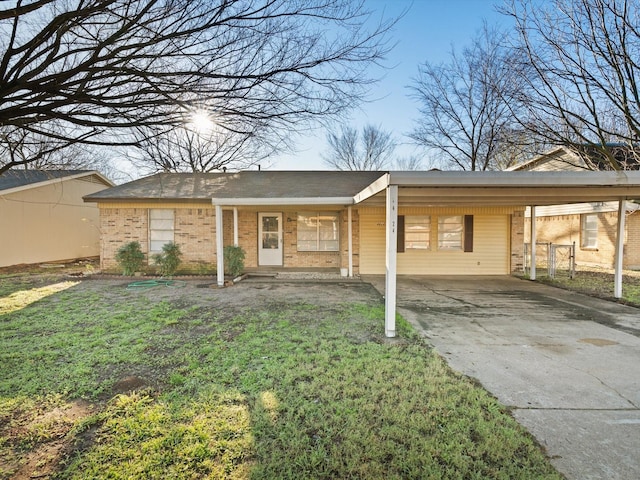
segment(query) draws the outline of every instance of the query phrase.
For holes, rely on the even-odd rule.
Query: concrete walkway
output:
[[[515,418],[531,432],[546,449],[555,467],[570,479],[639,479],[640,472],[640,310],[511,277],[398,277],[398,307],[401,313],[421,331],[454,369],[477,379],[505,405],[511,408]],[[380,292],[384,291],[384,277],[368,277],[363,279],[372,283]]]

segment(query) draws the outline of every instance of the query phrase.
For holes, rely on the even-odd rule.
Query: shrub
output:
[[[123,271],[123,275],[133,275],[135,272],[140,271],[144,261],[144,253],[142,252],[140,243],[136,241],[132,241],[120,247],[117,252],[115,258],[118,263],[121,267]]]
[[[223,251],[224,255],[224,259],[225,271],[232,276],[235,277],[243,273],[244,269],[244,262],[245,254],[244,250],[240,247],[236,246],[226,246]]]
[[[157,265],[161,276],[172,276],[176,271],[181,262],[182,253],[178,245],[172,241],[162,246],[162,253],[156,254],[152,257],[155,265]]]

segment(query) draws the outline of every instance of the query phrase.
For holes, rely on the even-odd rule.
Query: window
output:
[[[598,218],[597,214],[582,214],[581,217],[581,248],[597,248],[598,226]]]
[[[456,216],[438,216],[438,250],[459,251],[463,250],[463,239],[464,225],[463,220],[464,218],[461,214]]]
[[[149,235],[150,253],[158,253],[162,251],[162,247],[166,244],[174,241],[174,211],[169,209],[149,209]]]
[[[430,230],[431,220],[430,216],[404,216],[404,245],[405,249],[420,250],[428,250],[430,246]]]
[[[297,219],[297,251],[339,251],[339,220],[337,212],[299,212]]]

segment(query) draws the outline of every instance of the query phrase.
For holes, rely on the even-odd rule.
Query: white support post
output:
[[[352,228],[352,207],[348,205],[348,275],[350,278],[353,277],[353,248],[352,233],[353,235]]]
[[[397,242],[397,217],[398,185],[388,185],[386,195],[386,267],[385,290],[385,333],[386,337],[395,337],[396,333],[396,326],[395,322],[396,310],[396,304]]]
[[[530,209],[530,259],[530,280],[536,280],[536,221],[536,215],[535,206],[531,206]]]
[[[233,207],[233,213],[234,241],[234,246],[238,246],[239,245],[238,236],[238,211],[237,207]]]
[[[218,287],[224,287],[224,278],[223,237],[223,211],[221,205],[215,205],[215,215],[216,237],[216,247],[217,279],[217,283]]]
[[[616,237],[614,283],[614,298],[622,298],[622,276],[624,252],[624,238],[626,215],[626,200],[619,200],[618,217],[618,221]]]

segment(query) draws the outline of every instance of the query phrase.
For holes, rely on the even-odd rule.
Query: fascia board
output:
[[[360,203],[384,190],[388,187],[389,183],[389,173],[386,173],[379,178],[353,197],[352,202],[356,204]]]
[[[351,197],[304,197],[300,198],[212,198],[211,200],[213,205],[228,206],[271,206],[280,205],[287,206],[310,205],[352,205],[355,200]]]

